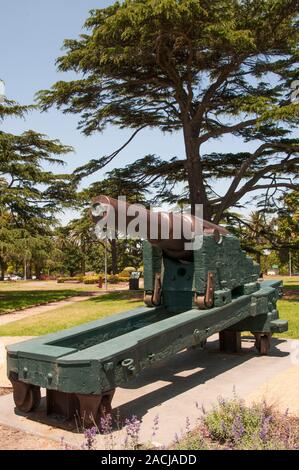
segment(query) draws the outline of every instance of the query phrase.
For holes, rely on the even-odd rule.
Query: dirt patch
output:
[[[0,387],[0,396],[6,395],[12,393],[12,388],[6,387]]]
[[[283,299],[290,300],[298,300],[299,298],[299,290],[293,289],[283,289]]]
[[[62,446],[57,442],[44,439],[9,427],[0,425],[0,449],[3,450],[61,450]]]

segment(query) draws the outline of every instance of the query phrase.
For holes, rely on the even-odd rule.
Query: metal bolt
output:
[[[49,385],[52,381],[53,377],[51,373],[48,373],[47,377]]]
[[[23,374],[24,378],[26,378],[28,374],[28,369],[29,368],[25,367],[23,369]]]
[[[107,371],[113,370],[114,366],[113,362],[107,362],[109,363],[105,363],[104,366],[104,370]]]

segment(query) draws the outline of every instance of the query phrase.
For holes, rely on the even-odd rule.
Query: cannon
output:
[[[255,345],[260,354],[269,354],[272,333],[286,331],[288,327],[287,321],[279,319],[276,303],[282,292],[281,280],[259,280],[260,267],[241,249],[239,240],[224,228],[187,214],[169,214],[160,212],[155,214],[156,228],[151,221],[152,212],[140,207],[139,225],[146,225],[143,246],[144,270],[144,306],[103,319],[6,347],[8,376],[12,384],[15,404],[18,410],[28,413],[38,407],[40,400],[40,388],[46,388],[47,414],[55,413],[71,419],[76,414],[84,419],[98,422],[99,418],[112,410],[112,400],[115,388],[134,384],[133,380],[142,370],[186,348],[203,348],[208,337],[218,332],[221,351],[239,352],[241,345],[241,331],[251,331],[255,338]],[[120,230],[122,223],[128,230],[135,217],[130,213],[131,205],[103,196],[93,199],[91,214],[97,227],[106,221],[106,230]],[[189,235],[181,234],[175,236],[175,226],[182,227],[188,221],[191,228]],[[163,224],[168,226],[169,239],[163,237],[162,229]],[[185,244],[195,239],[199,242],[187,248]],[[193,228],[200,226],[198,234]],[[125,214],[125,222],[119,219]]]

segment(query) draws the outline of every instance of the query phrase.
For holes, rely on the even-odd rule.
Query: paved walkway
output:
[[[235,394],[249,401],[264,398],[274,401],[284,410],[287,406],[290,412],[297,412],[299,408],[299,340],[273,340],[274,345],[269,356],[258,356],[251,340],[243,340],[243,351],[238,354],[220,354],[217,337],[210,337],[205,351],[183,351],[168,360],[163,361],[146,370],[127,388],[118,388],[113,401],[113,405],[121,419],[137,415],[142,421],[140,438],[142,442],[154,441],[167,446],[174,438],[176,432],[179,436],[186,428],[186,417],[190,420],[191,426],[195,426],[200,415],[202,404],[207,410],[216,402],[219,395],[228,398]],[[12,394],[0,397],[0,424],[9,426],[58,442],[63,435],[66,442],[80,446],[83,438],[74,425],[45,415],[45,400],[42,400],[42,407],[29,415],[15,414]],[[124,440],[124,430],[113,433],[116,448],[120,447]],[[159,417],[159,428],[154,437],[152,429],[156,415]],[[99,448],[105,448],[105,438],[99,435],[98,442]]]
[[[247,397],[247,402],[250,403],[265,400],[270,404],[272,404],[283,412],[287,410],[291,413],[299,416],[299,363],[276,375],[261,386]],[[299,340],[298,342],[298,351],[299,349]]]

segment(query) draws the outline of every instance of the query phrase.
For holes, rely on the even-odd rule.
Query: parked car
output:
[[[22,280],[22,277],[17,275],[11,275],[10,278],[10,280],[15,281]]]

